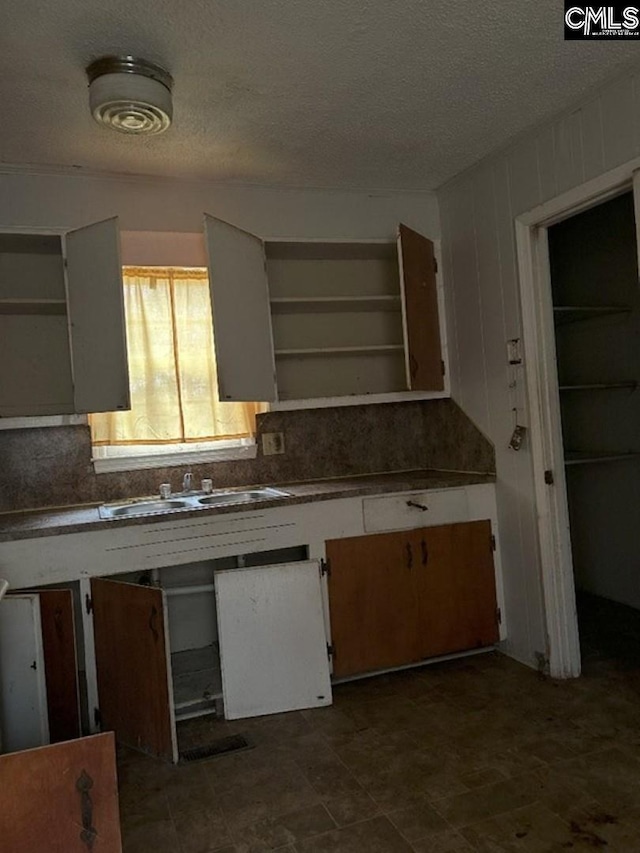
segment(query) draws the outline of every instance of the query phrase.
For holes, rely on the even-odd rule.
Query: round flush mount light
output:
[[[171,124],[173,112],[171,91],[173,82],[171,75],[163,68],[147,61],[130,56],[107,56],[95,60],[85,69],[89,79],[90,109],[95,120],[101,125],[124,133],[142,135],[158,134],[166,130]]]

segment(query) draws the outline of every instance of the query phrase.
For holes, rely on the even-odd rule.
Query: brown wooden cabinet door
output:
[[[72,591],[64,589],[57,590],[37,590],[39,595],[47,692],[47,700],[50,738],[51,744],[79,737],[81,733],[80,713],[77,668],[77,658]]]
[[[412,390],[430,390],[435,391],[444,389],[444,379],[440,332],[436,274],[436,263],[433,243],[422,235],[401,224],[399,228],[399,248],[404,321],[408,387]]]
[[[112,732],[0,756],[0,786],[2,805],[0,809],[0,849],[9,853],[35,853],[40,850],[49,853],[122,853],[114,743]]]
[[[490,521],[475,521],[416,530],[411,533],[418,568],[414,575],[418,600],[418,629],[422,659],[492,645],[499,640],[495,579]]]
[[[146,753],[176,761],[177,753],[172,691],[169,671],[165,597],[162,589],[116,581],[93,578],[91,582],[93,607],[97,679],[102,729],[115,731],[117,741]]]
[[[395,667],[418,661],[422,657],[416,625],[418,618],[418,603],[413,576],[417,569],[415,551],[411,546],[411,535],[403,532],[379,534],[334,540],[326,542],[326,551],[331,567],[328,583],[332,641],[335,651],[333,662],[333,675],[338,677]]]

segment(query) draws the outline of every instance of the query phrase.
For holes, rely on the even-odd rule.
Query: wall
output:
[[[434,193],[342,192],[330,190],[278,190],[259,187],[222,186],[202,181],[185,181],[174,179],[59,173],[29,175],[0,166],[0,223],[4,226],[73,228],[118,215],[122,230],[143,231],[201,232],[204,212],[224,219],[262,237],[375,238],[394,238],[398,221],[402,221],[433,239],[439,238],[438,206]]]
[[[394,239],[399,220],[435,239],[440,238],[437,202],[434,193],[342,192],[327,190],[276,190],[259,187],[222,186],[201,181],[92,174],[70,170],[48,170],[30,174],[0,165],[0,223],[7,227],[70,229],[118,215],[121,229],[130,232],[165,232],[164,244],[186,250],[191,260],[203,248],[197,236],[176,240],[176,235],[200,233],[205,212],[224,218],[263,237]],[[362,413],[355,426],[346,415],[312,412],[305,416],[268,415],[273,428],[287,433],[287,454],[274,460],[222,463],[207,471],[221,485],[368,472],[372,464],[381,470],[425,466],[422,441],[407,450],[422,422],[422,408],[397,409],[390,426],[380,407]],[[54,430],[7,431],[0,434],[0,509],[11,509],[119,498],[129,494],[151,493],[172,472],[160,469],[145,473],[95,476],[90,464],[87,428],[68,427]],[[141,262],[138,234],[128,234],[123,242],[128,261]],[[321,431],[335,428],[337,422],[349,424],[345,434],[339,427],[332,443]],[[358,434],[363,438],[358,448],[351,439]],[[377,450],[368,456],[366,441]],[[144,235],[144,248],[149,246],[149,233]]]
[[[498,478],[498,502],[508,624],[510,628],[509,653],[525,662],[536,663],[536,652],[546,651],[546,631],[541,585],[531,456],[527,443],[517,454],[507,448],[513,425],[514,401],[527,411],[524,392],[509,387],[513,380],[523,378],[507,366],[505,340],[521,336],[514,225],[515,216],[640,155],[640,75],[626,77],[602,90],[578,108],[541,127],[446,185],[438,192],[443,238],[444,277],[447,283],[452,389],[455,399],[495,444]]]
[[[258,455],[256,459],[221,462],[190,466],[195,478],[211,477],[216,487],[266,483],[280,483],[429,468],[487,473],[495,470],[493,447],[456,405],[449,399],[267,413],[258,417]],[[155,494],[161,482],[171,482],[175,490],[180,488],[185,466],[95,475],[92,464],[89,428],[85,426],[58,427],[0,431],[0,511],[117,500],[125,497]],[[285,454],[262,457],[260,433],[274,431],[284,433]]]

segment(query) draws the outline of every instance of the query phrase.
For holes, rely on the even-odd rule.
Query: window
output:
[[[89,415],[97,470],[154,467],[168,462],[167,456],[179,455],[175,462],[253,454],[256,413],[266,410],[266,404],[220,402],[218,397],[211,308],[207,271],[199,268],[123,267],[123,281],[132,410]]]

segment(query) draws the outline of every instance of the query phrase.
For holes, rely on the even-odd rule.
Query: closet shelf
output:
[[[638,381],[632,380],[623,382],[609,383],[574,384],[568,385],[560,385],[558,389],[562,392],[577,391],[607,390],[618,389],[623,389],[636,390],[638,386]]]
[[[628,305],[616,305],[612,306],[553,306],[554,318],[556,324],[564,324],[582,321],[610,315],[625,314],[631,313],[632,307]]]
[[[640,452],[617,452],[595,451],[591,452],[581,451],[567,451],[565,454],[565,466],[570,466],[605,462],[624,461],[640,457]]]
[[[404,348],[402,344],[377,345],[373,346],[368,345],[356,346],[311,348],[281,349],[275,351],[275,357],[321,356],[342,355],[356,354],[371,355],[393,352],[402,352]]]
[[[364,295],[362,296],[346,296],[280,297],[275,297],[270,300],[271,310],[273,314],[290,313],[314,313],[399,311],[401,307],[400,295]]]
[[[34,299],[0,298],[0,314],[19,315],[66,315],[66,299]]]

